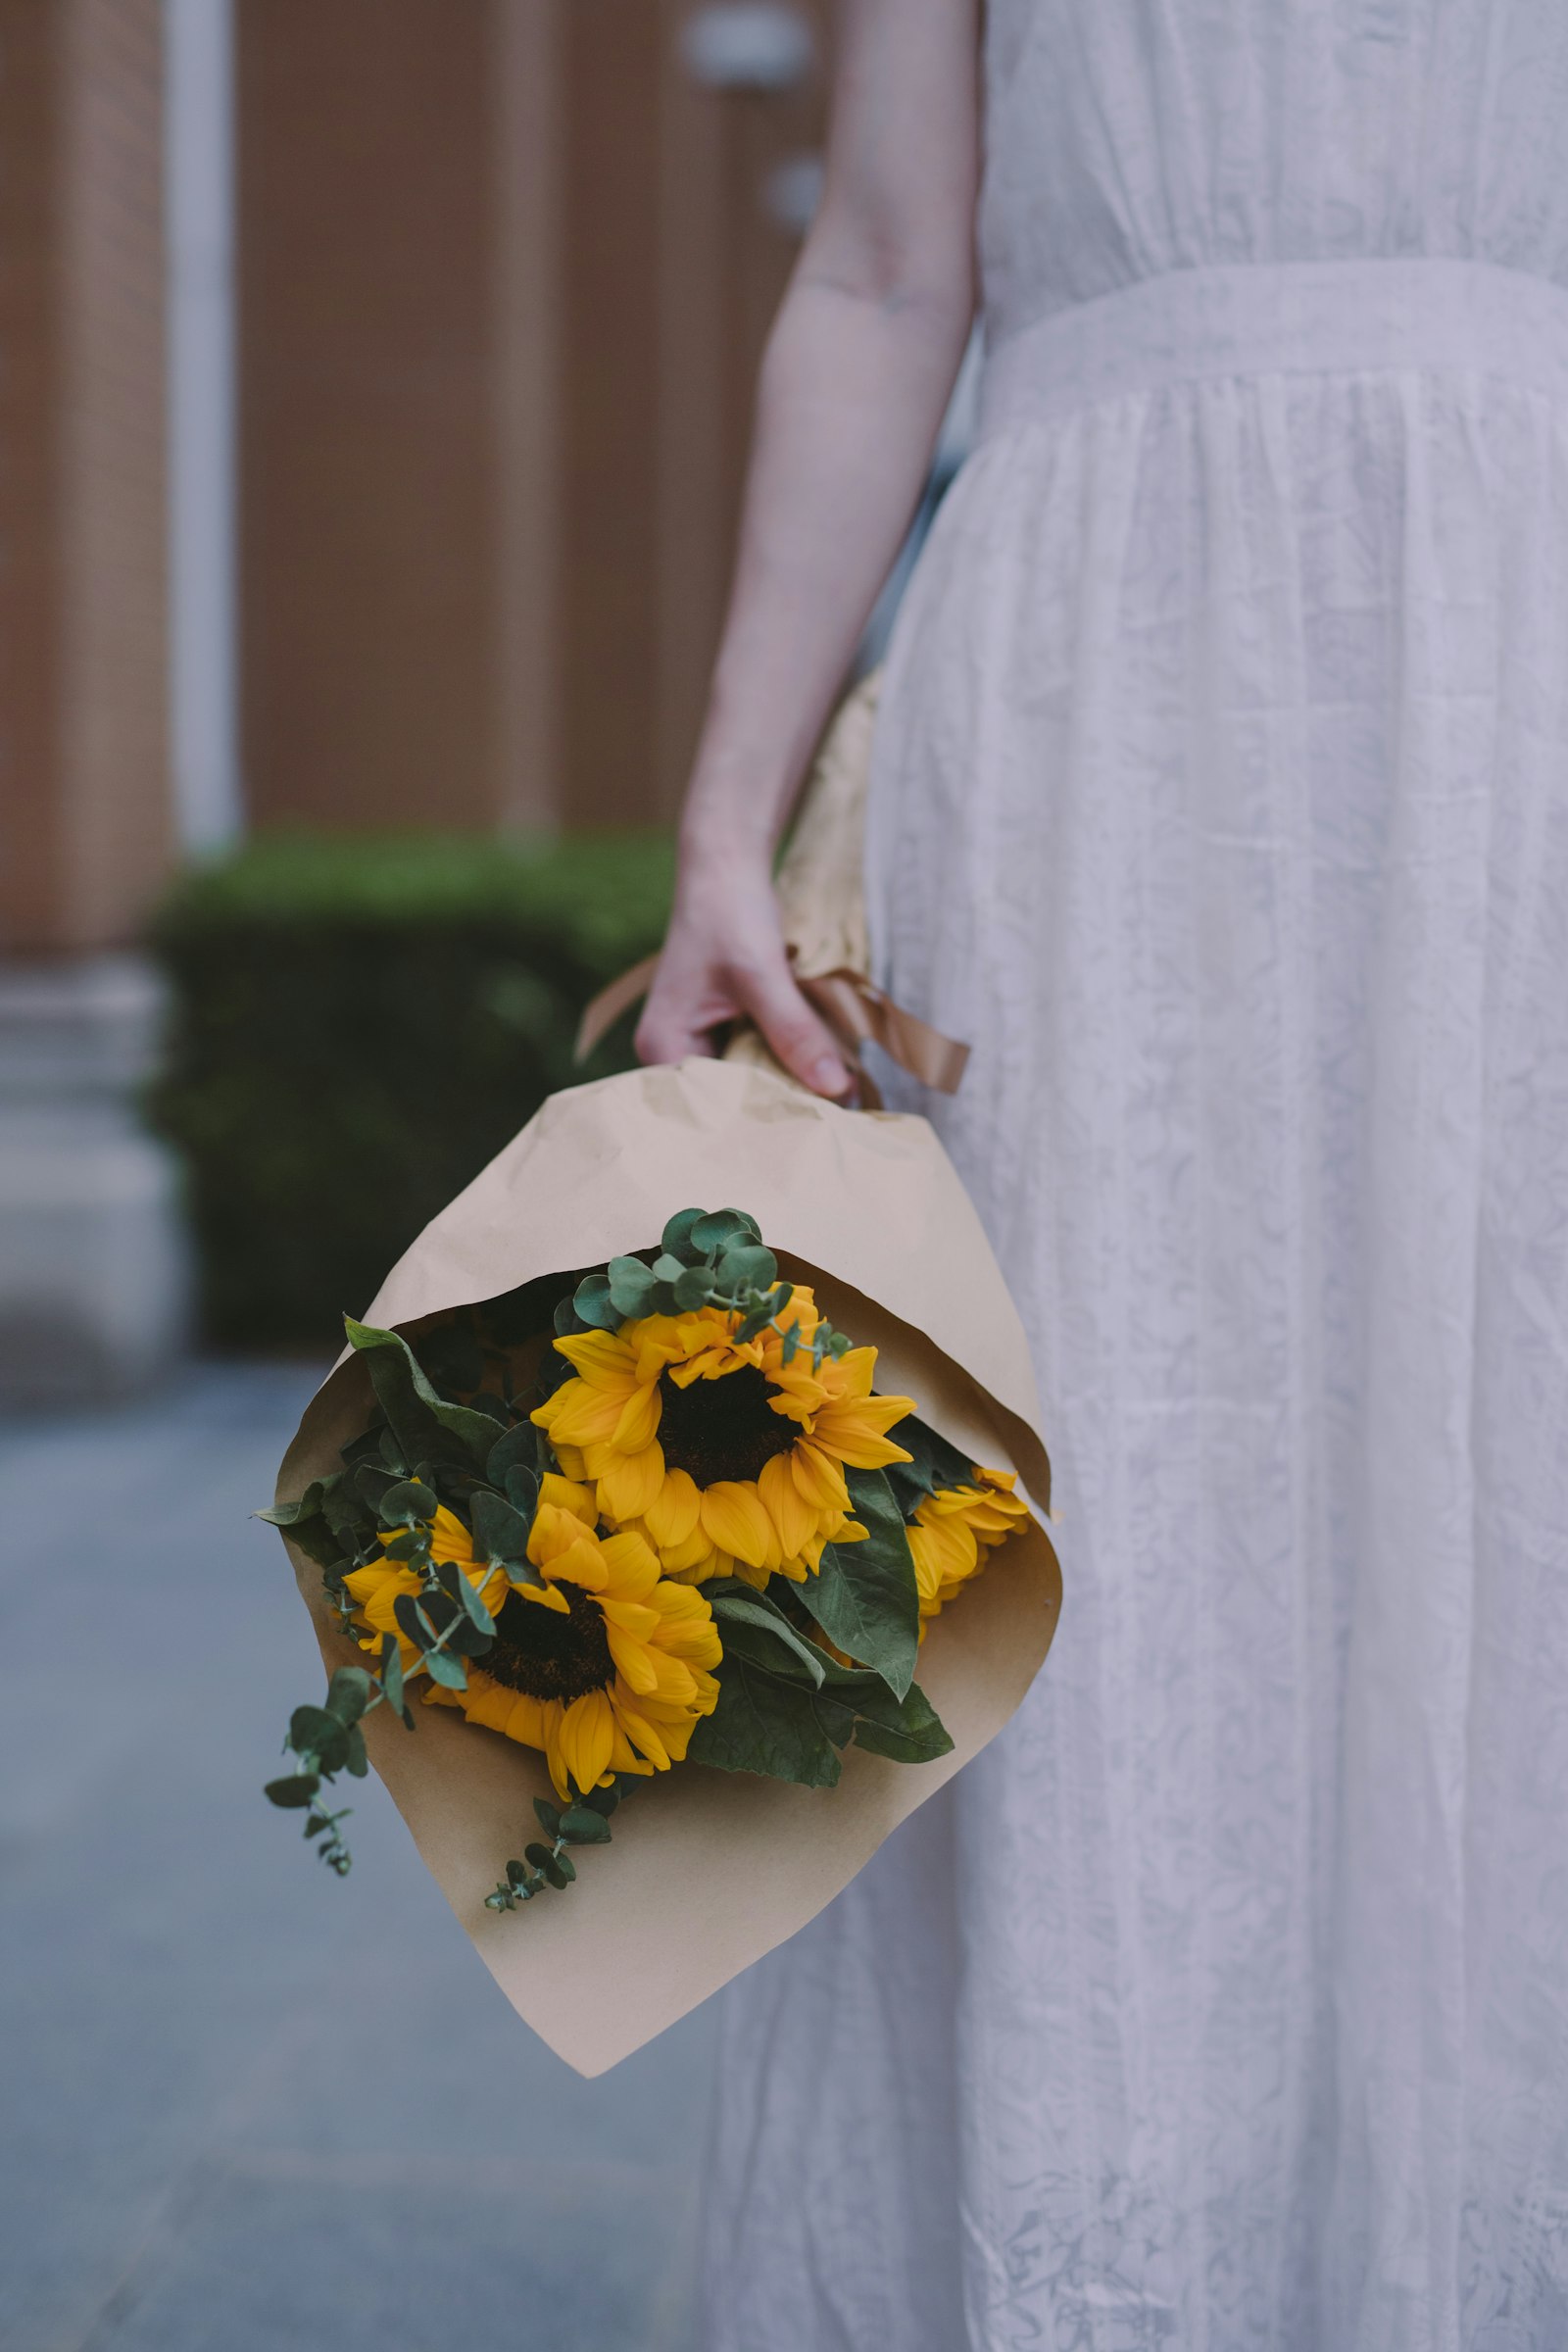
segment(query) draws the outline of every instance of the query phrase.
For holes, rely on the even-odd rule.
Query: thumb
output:
[[[734,974],[735,992],[745,1011],[754,1019],[775,1056],[791,1073],[811,1090],[833,1100],[849,1093],[853,1080],[831,1033],[802,994],[781,955],[776,960]]]

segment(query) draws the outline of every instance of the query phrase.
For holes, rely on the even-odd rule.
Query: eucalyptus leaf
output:
[[[610,1260],[607,1273],[611,1302],[622,1317],[640,1316],[649,1309],[656,1285],[653,1272],[643,1259],[623,1254]]]
[[[610,1282],[607,1275],[595,1274],[587,1277],[577,1288],[572,1302],[577,1317],[588,1326],[615,1331],[623,1318],[612,1302]]]
[[[368,1770],[368,1760],[364,1732],[358,1723],[346,1727],[345,1735],[347,1750],[345,1762],[347,1771],[355,1777],[365,1778]]]
[[[405,1480],[387,1484],[379,1496],[377,1508],[381,1524],[386,1526],[424,1527],[433,1519],[437,1505],[437,1497],[432,1488],[420,1481]]]
[[[673,1301],[676,1310],[682,1312],[693,1311],[707,1303],[712,1285],[712,1275],[708,1267],[700,1265],[683,1269],[679,1279],[671,1286]]]
[[[548,1800],[536,1796],[533,1801],[534,1810],[541,1826],[552,1839],[559,1835],[562,1817],[560,1809]]]
[[[432,1679],[444,1687],[459,1690],[466,1689],[466,1670],[461,1658],[452,1654],[449,1648],[428,1650],[423,1661]]]
[[[405,1592],[394,1596],[393,1613],[398,1626],[407,1638],[422,1651],[428,1650],[436,1636],[436,1631],[419,1600],[414,1594]]]
[[[716,1270],[720,1284],[732,1294],[743,1289],[767,1290],[776,1282],[778,1267],[773,1252],[760,1244],[749,1243],[726,1248],[719,1257]]]
[[[400,1646],[394,1635],[384,1634],[378,1664],[381,1687],[386,1700],[411,1729],[412,1723],[404,1693],[404,1676]]]
[[[744,1240],[760,1244],[760,1231],[755,1220],[746,1212],[733,1208],[724,1208],[700,1217],[691,1229],[690,1239],[695,1248],[706,1255],[722,1250],[731,1243]]]
[[[479,1491],[473,1495],[471,1508],[473,1541],[476,1552],[484,1559],[511,1566],[523,1563],[526,1558],[532,1521],[503,1496],[487,1491]]]
[[[706,1213],[698,1208],[688,1207],[677,1212],[665,1224],[662,1238],[662,1253],[683,1265],[692,1262],[702,1253],[692,1243],[692,1231]]]
[[[608,1822],[603,1815],[579,1802],[573,1802],[563,1811],[559,1835],[566,1838],[573,1844],[597,1844],[610,1842],[612,1834]]]
[[[347,1725],[356,1723],[366,1710],[371,1693],[371,1682],[368,1672],[363,1667],[350,1665],[337,1668],[331,1675],[325,1706],[340,1723]]]
[[[511,1505],[531,1524],[537,1507],[540,1488],[540,1479],[537,1473],[520,1465],[514,1465],[506,1471],[505,1482],[506,1496]]]
[[[620,1799],[620,1791],[616,1783],[612,1780],[608,1786],[598,1787],[588,1792],[581,1800],[583,1805],[607,1818],[613,1814]]]
[[[319,1777],[313,1772],[279,1778],[266,1784],[264,1793],[274,1805],[288,1809],[303,1809],[312,1802],[319,1787]]]
[[[493,1487],[504,1488],[509,1472],[515,1468],[537,1475],[539,1433],[529,1421],[516,1424],[496,1440],[486,1458],[485,1477]]]

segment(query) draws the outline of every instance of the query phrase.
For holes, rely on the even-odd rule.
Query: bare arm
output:
[[[971,323],[978,140],[977,0],[843,0],[824,196],[764,355],[734,586],[682,824],[675,912],[636,1043],[650,1062],[712,1050],[710,1030],[743,1012],[757,1019],[780,1059],[822,1094],[841,1095],[849,1082],[830,1037],[789,978],[769,878],[772,853],[860,633],[908,525]]]

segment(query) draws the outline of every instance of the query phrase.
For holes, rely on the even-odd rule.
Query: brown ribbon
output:
[[[858,1079],[861,1099],[875,1108],[880,1099],[860,1060],[859,1046],[875,1043],[899,1066],[928,1088],[950,1095],[957,1090],[969,1056],[969,1047],[950,1039],[899,1005],[864,975],[842,966],[820,975],[797,976],[797,985],[833,1034]],[[647,993],[659,961],[657,954],[642,960],[605,988],[589,1004],[582,1016],[575,1044],[575,1060],[583,1061],[619,1016]]]

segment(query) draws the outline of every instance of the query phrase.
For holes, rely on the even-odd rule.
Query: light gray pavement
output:
[[[688,2352],[694,2199],[711,2060],[712,2015],[700,2013],[599,2082],[583,2083],[513,2017],[428,1879],[378,1782],[354,1785],[353,1876],[333,1881],[262,1795],[291,1704],[312,1693],[319,1666],[277,1537],[252,1520],[312,1382],[293,1367],[203,1369],[153,1406],[3,1430],[5,1695],[0,1720],[0,2343],[10,2352],[418,2352],[478,2341],[497,2352]]]

